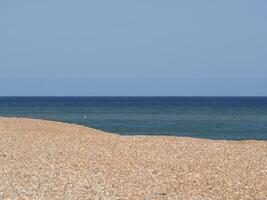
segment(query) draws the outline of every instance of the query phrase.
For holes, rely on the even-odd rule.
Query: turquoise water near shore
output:
[[[215,139],[238,140],[254,139],[261,140],[267,140],[267,97],[0,97],[0,116],[37,118],[74,123],[124,135],[161,135],[184,136]]]

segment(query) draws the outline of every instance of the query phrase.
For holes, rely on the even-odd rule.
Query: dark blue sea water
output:
[[[79,124],[92,127],[99,129],[124,135],[142,134],[151,135],[165,135],[186,136],[202,138],[237,140],[252,139],[263,140],[267,140],[267,97],[0,97],[0,116],[25,117],[47,119]]]

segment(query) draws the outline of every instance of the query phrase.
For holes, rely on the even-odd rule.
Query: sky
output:
[[[170,0],[165,1],[153,0],[118,1],[86,0],[48,0],[44,1],[28,0],[0,0],[0,96],[267,96],[267,0],[223,0],[184,1]]]

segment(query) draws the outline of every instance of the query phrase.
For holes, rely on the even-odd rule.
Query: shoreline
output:
[[[30,120],[44,122],[52,122],[56,123],[60,125],[68,125],[79,126],[82,128],[87,128],[103,134],[109,134],[118,136],[123,137],[157,137],[161,138],[161,137],[186,139],[214,141],[223,142],[236,142],[240,143],[253,142],[267,142],[267,140],[248,139],[246,140],[236,140],[216,139],[209,138],[195,137],[184,136],[168,135],[163,135],[143,134],[132,134],[126,135],[128,134],[123,135],[115,132],[112,132],[106,131],[88,126],[80,124],[65,122],[64,121],[52,120],[38,118],[22,117],[10,117],[0,116],[0,121],[1,119],[18,120]]]
[[[238,141],[216,140],[171,136],[123,136],[79,125],[61,122],[23,118],[16,118],[0,117],[0,199],[7,199],[25,198],[32,199],[153,199],[267,199],[267,142],[254,140]]]

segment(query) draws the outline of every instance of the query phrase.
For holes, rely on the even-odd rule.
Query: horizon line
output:
[[[72,97],[78,97],[76,98],[83,97],[120,97],[183,97],[181,98],[186,97],[262,97],[266,98],[267,96],[262,95],[264,96],[248,95],[249,96],[241,95],[235,95],[237,96],[231,95],[91,95],[93,96],[87,95],[21,95],[15,96],[17,95],[13,95],[1,96],[0,94],[0,98],[11,97],[30,97],[28,98],[35,97]]]

